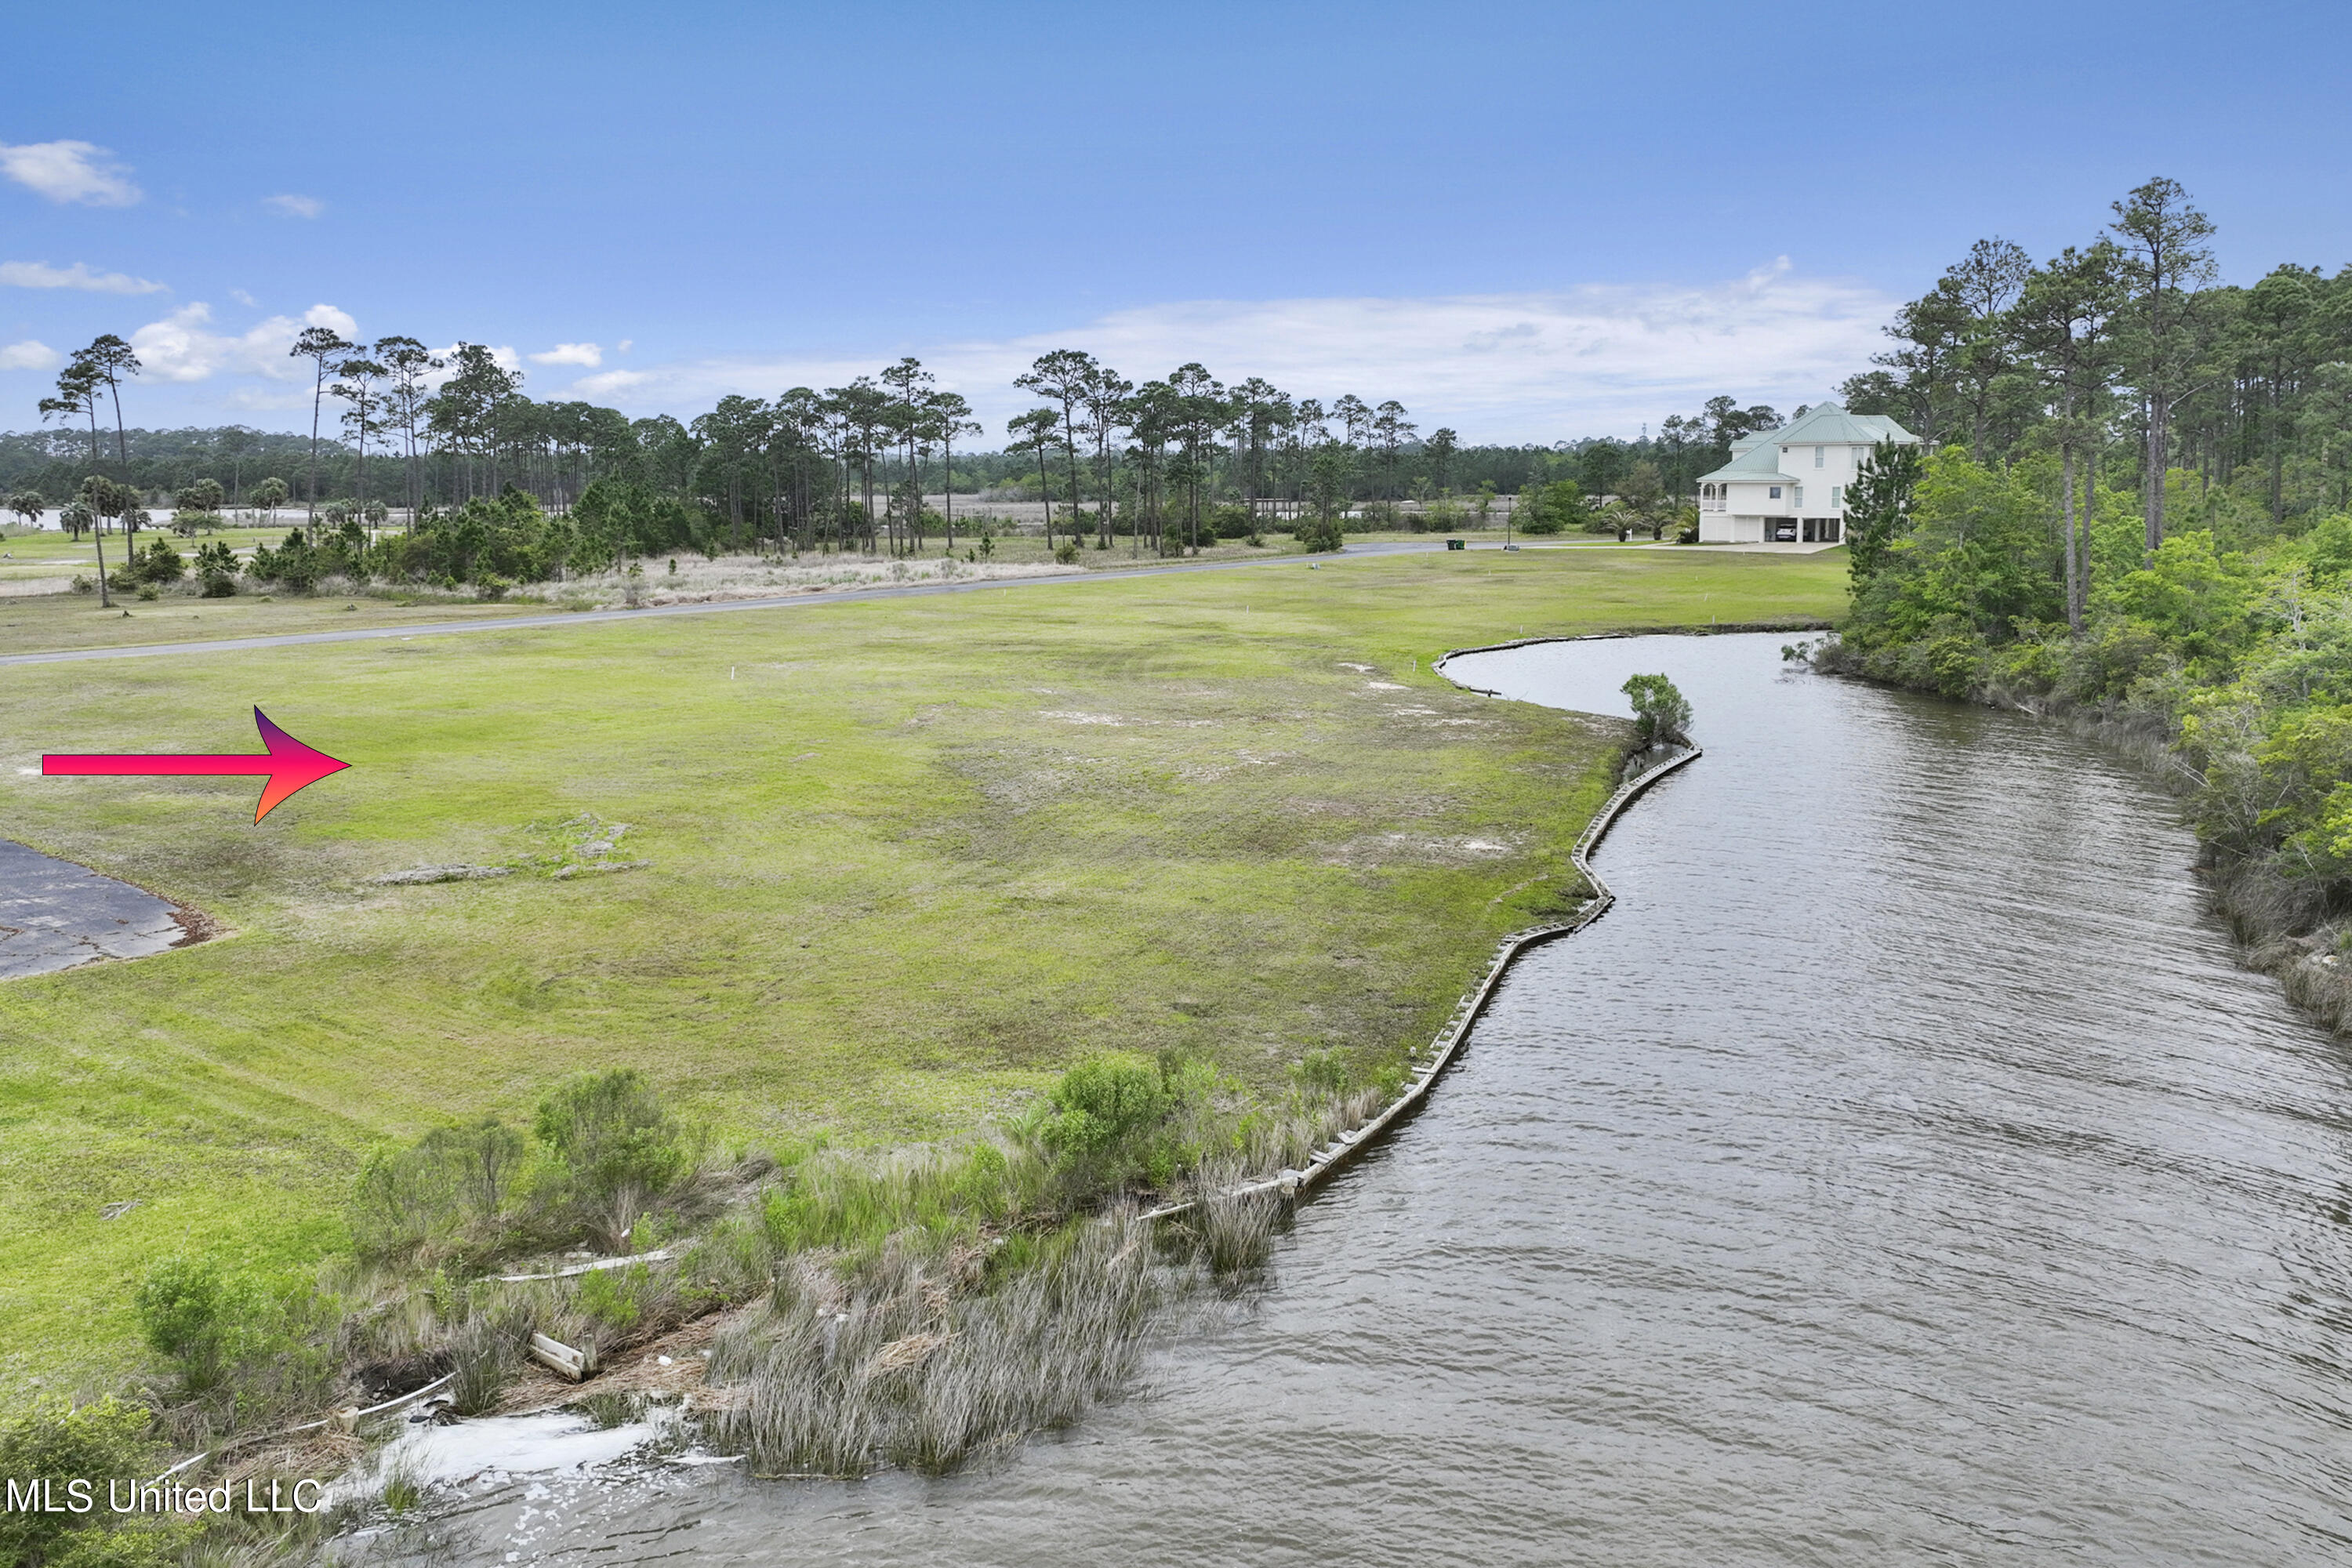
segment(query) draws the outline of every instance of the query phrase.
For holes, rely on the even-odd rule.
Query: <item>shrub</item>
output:
[[[1309,1052],[1291,1071],[1302,1089],[1336,1096],[1347,1088],[1350,1075],[1344,1056],[1337,1050],[1325,1049]]]
[[[1056,1114],[1041,1130],[1041,1140],[1056,1154],[1084,1156],[1103,1152],[1136,1132],[1157,1124],[1170,1110],[1172,1100],[1155,1066],[1132,1056],[1113,1054],[1090,1057],[1067,1070],[1050,1094]]]
[[[184,576],[185,561],[167,541],[157,538],[143,549],[133,552],[114,575],[117,582],[125,584],[159,584],[176,583]]]
[[[1294,537],[1311,552],[1325,552],[1340,551],[1344,542],[1339,521],[1334,517],[1323,516],[1306,519],[1295,531]]]
[[[290,531],[284,542],[276,551],[264,544],[256,550],[248,571],[258,581],[277,583],[294,592],[307,593],[323,574],[320,557],[324,552],[312,547],[299,530]]]
[[[59,1510],[79,1499],[68,1484],[78,1479],[89,1483],[91,1508],[87,1513],[0,1510],[0,1562],[61,1568],[68,1564],[163,1563],[173,1531],[147,1525],[121,1531],[105,1528],[118,1517],[110,1510],[106,1493],[109,1481],[134,1481],[152,1477],[154,1444],[150,1436],[151,1413],[110,1398],[77,1407],[59,1402],[38,1405],[0,1423],[0,1477],[19,1483],[47,1479]]]
[[[350,1225],[362,1251],[380,1256],[461,1242],[484,1251],[494,1251],[507,1235],[512,1212],[521,1196],[529,1153],[521,1133],[491,1117],[472,1124],[435,1129],[408,1149],[379,1149],[369,1157],[355,1185]]]
[[[583,1276],[576,1298],[578,1309],[596,1322],[622,1333],[635,1326],[643,1315],[643,1299],[651,1292],[650,1270],[641,1262],[622,1269],[598,1269]]]
[[[623,1068],[577,1075],[550,1092],[539,1106],[534,1131],[559,1163],[572,1201],[602,1210],[610,1210],[616,1202],[641,1201],[667,1194],[688,1172],[690,1162],[678,1124],[662,1109],[657,1093],[635,1069]]]
[[[1203,531],[1205,536],[1226,540],[1245,539],[1255,531],[1254,513],[1249,507],[1237,503],[1224,503],[1213,507],[1204,520]]]
[[[140,1287],[133,1302],[147,1344],[173,1364],[189,1395],[204,1394],[226,1382],[239,1362],[268,1342],[273,1313],[268,1295],[250,1277],[225,1272],[215,1261],[173,1257],[154,1266]]]
[[[212,598],[233,596],[236,591],[236,583],[238,563],[234,551],[225,542],[215,541],[201,545],[195,554],[195,570],[202,585],[202,596]]]
[[[1079,558],[1078,546],[1075,542],[1066,540],[1055,547],[1055,559],[1057,563],[1067,565],[1076,564]]]

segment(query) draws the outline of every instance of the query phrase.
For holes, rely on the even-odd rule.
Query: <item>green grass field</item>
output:
[[[1608,788],[1623,727],[1465,695],[1429,673],[1444,648],[1526,635],[1831,616],[1843,607],[1843,558],[1565,549],[1398,556],[1194,575],[1078,579],[955,595],[605,625],[18,668],[0,694],[0,801],[9,835],[210,910],[235,934],[159,957],[0,985],[0,1389],[107,1380],[131,1362],[127,1287],[163,1252],[213,1249],[292,1265],[336,1243],[348,1180],[370,1142],[466,1114],[523,1113],[550,1082],[582,1066],[635,1065],[730,1141],[814,1132],[877,1143],[953,1138],[1011,1107],[1089,1049],[1202,1052],[1242,1080],[1276,1085],[1303,1052],[1336,1046],[1377,1061],[1433,1033],[1496,936],[1543,918],[1572,887],[1568,848]],[[251,705],[352,766],[251,825],[257,782],[38,778],[41,751],[252,751]],[[547,874],[586,814],[631,826],[617,853],[649,868],[558,881]],[[516,863],[505,879],[383,888],[368,879],[424,863]]]

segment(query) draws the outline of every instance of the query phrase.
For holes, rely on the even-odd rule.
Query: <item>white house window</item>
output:
[[[1801,508],[1803,504],[1803,488],[1801,484],[1793,487],[1793,505]]]
[[[1769,487],[1769,499],[1776,500],[1781,499],[1781,487],[1776,485]]]
[[[1813,465],[1817,469],[1825,467],[1825,457],[1826,449],[1825,446],[1816,445],[1813,449]]]
[[[1842,507],[1843,503],[1844,491],[1846,487],[1840,485],[1832,485],[1830,493],[1832,507]]]

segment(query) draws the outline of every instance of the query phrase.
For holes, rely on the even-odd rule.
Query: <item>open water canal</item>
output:
[[[1144,1392],[994,1468],[932,1481],[897,1474],[857,1484],[759,1482],[708,1467],[491,1487],[451,1529],[457,1562],[1346,1564],[2344,1563],[2352,1549],[2352,1058],[2233,962],[2189,874],[2194,844],[2153,786],[2054,725],[1784,672],[1776,636],[1559,644],[1456,660],[1456,679],[1549,704],[1620,711],[1625,673],[1664,669],[1692,699],[1706,754],[1632,808],[1596,856],[1621,901],[1594,929],[1524,958],[1425,1110],[1298,1215],[1263,1302],[1238,1326],[1155,1356]]]

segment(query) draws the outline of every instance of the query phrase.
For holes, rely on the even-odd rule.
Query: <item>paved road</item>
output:
[[[2,655],[0,666],[10,666],[254,650],[280,647],[584,626],[665,617],[812,607],[847,602],[1120,581],[1141,575],[1312,566],[1333,558],[1283,556],[1249,560],[1191,563],[1066,575],[882,587],[781,597],[667,605],[628,610],[578,612],[359,629]],[[1439,551],[1443,542],[1359,543],[1346,546],[1341,554],[1352,558]]]

